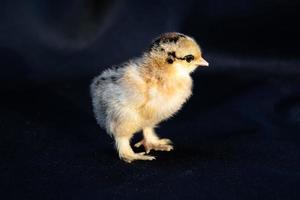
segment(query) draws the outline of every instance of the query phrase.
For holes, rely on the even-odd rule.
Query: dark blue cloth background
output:
[[[300,91],[299,6],[297,1],[240,0],[236,1],[209,0],[203,1],[177,1],[173,0],[153,1],[43,0],[28,0],[24,1],[2,0],[0,4],[0,125],[0,199],[7,199],[138,199],[244,199],[276,199],[281,200],[300,199]],[[204,56],[210,63],[210,67],[196,71],[193,75],[195,81],[194,94],[190,100],[175,117],[161,124],[157,131],[162,137],[168,137],[174,141],[175,152],[153,152],[158,157],[156,161],[127,164],[119,160],[113,148],[113,141],[96,123],[92,113],[89,92],[89,84],[92,78],[106,68],[140,55],[154,37],[166,31],[178,31],[193,36],[203,48]],[[133,141],[137,141],[141,135],[137,135]]]

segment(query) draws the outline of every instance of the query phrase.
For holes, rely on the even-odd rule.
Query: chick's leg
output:
[[[148,155],[144,155],[145,153],[143,152],[139,153],[135,153],[132,149],[130,145],[130,137],[118,136],[116,138],[115,136],[116,146],[117,150],[120,158],[121,159],[129,163],[130,163],[135,160],[153,160],[156,158],[153,156]]]
[[[160,139],[156,134],[154,131],[154,129],[149,127],[147,127],[143,129],[143,131],[144,139],[134,145],[135,147],[139,147],[142,145],[143,145],[146,151],[146,153],[148,153],[152,150],[161,151],[169,151],[173,150],[173,148],[171,140],[164,138]]]

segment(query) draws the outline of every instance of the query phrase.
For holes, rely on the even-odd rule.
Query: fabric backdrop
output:
[[[299,3],[295,1],[273,0],[242,0],[232,1],[210,0],[198,1],[184,0],[145,1],[53,0],[29,0],[25,1],[1,0],[0,7],[0,199],[122,199],[132,198],[149,199],[265,199],[300,199],[300,112]],[[172,139],[176,150],[172,152],[153,152],[157,157],[156,161],[128,164],[120,161],[113,147],[113,140],[97,125],[92,113],[89,86],[92,78],[108,67],[138,56],[148,47],[152,39],[162,33],[174,30],[193,36],[201,45],[210,67],[197,70],[192,76],[194,80],[193,96],[176,116],[160,125],[157,131],[161,136]],[[137,141],[141,136],[137,135],[132,142]]]

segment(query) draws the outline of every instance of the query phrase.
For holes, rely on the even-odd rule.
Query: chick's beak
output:
[[[200,66],[207,66],[205,67],[209,66],[209,64],[205,59],[201,58],[199,63],[196,63]]]

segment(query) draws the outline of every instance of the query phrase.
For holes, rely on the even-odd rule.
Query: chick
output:
[[[208,64],[202,57],[202,53],[197,43],[190,37],[180,33],[173,32],[166,33],[155,39],[148,50],[141,57],[129,61],[117,68],[108,69],[93,80],[90,89],[94,113],[97,121],[100,126],[106,130],[108,134],[114,138],[117,151],[120,158],[129,163],[135,160],[152,160],[156,157],[147,154],[152,150],[163,151],[171,151],[173,148],[171,140],[165,138],[161,138],[155,133],[154,129],[160,122],[169,118],[177,112],[192,94],[192,80],[190,74],[199,66],[208,66]],[[130,146],[130,141],[134,134],[140,131],[143,131],[143,139],[135,145],[135,147],[144,146],[146,152],[135,153]]]

